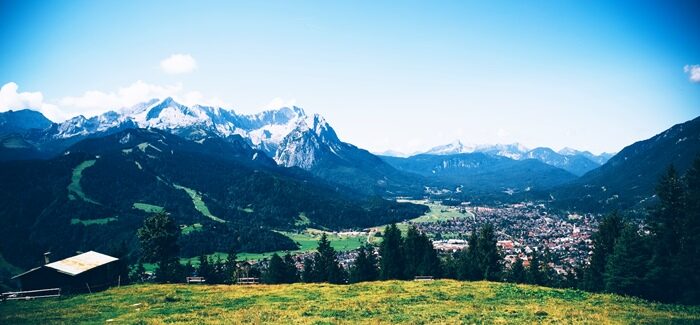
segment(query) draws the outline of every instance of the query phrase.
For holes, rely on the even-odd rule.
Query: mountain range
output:
[[[286,107],[250,115],[236,114],[233,110],[221,108],[197,105],[190,107],[181,104],[170,98],[162,100],[155,99],[131,107],[109,112],[89,118],[78,116],[60,123],[53,123],[37,112],[29,110],[11,111],[1,114],[0,141],[0,160],[8,160],[53,157],[60,154],[70,146],[84,139],[104,136],[128,129],[139,128],[164,130],[189,140],[198,141],[214,137],[227,139],[238,135],[252,148],[260,151],[282,166],[302,168],[322,178],[368,193],[414,193],[422,190],[415,177],[397,172],[380,159],[366,151],[340,140],[331,126],[318,114],[308,115],[299,107]]]
[[[552,166],[563,169],[575,175],[580,176],[591,170],[596,168],[605,163],[608,159],[614,155],[610,153],[603,153],[599,155],[595,155],[587,151],[579,151],[568,147],[560,150],[558,152],[546,147],[541,147],[529,149],[520,143],[487,145],[465,145],[461,141],[457,140],[448,144],[434,147],[423,153],[431,155],[450,155],[468,153],[483,153],[494,156],[506,157],[515,160],[535,159]]]
[[[537,199],[562,209],[585,212],[635,208],[654,200],[654,185],[670,163],[683,173],[700,151],[700,118],[677,125],[654,137],[626,147],[616,155],[596,155],[567,148],[557,151],[547,148],[530,149],[518,144],[467,146],[458,141],[409,157],[378,156],[341,140],[329,123],[319,114],[308,114],[300,107],[282,108],[245,116],[229,109],[196,105],[189,107],[166,97],[88,118],[80,116],[56,124],[34,110],[0,112],[0,220],[7,226],[0,228],[0,247],[11,247],[0,254],[18,266],[32,266],[46,249],[67,254],[75,249],[100,248],[123,241],[132,249],[135,245],[134,232],[148,212],[167,211],[183,228],[183,254],[194,255],[228,249],[232,245],[250,252],[293,248],[297,245],[275,231],[312,227],[328,229],[362,228],[415,217],[427,211],[425,206],[394,201],[396,197],[426,197],[488,203]]]

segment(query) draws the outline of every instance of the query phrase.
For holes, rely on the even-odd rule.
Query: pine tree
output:
[[[479,280],[483,279],[483,273],[479,267],[479,254],[477,229],[475,229],[468,239],[468,246],[460,252],[457,258],[457,262],[458,268],[457,273],[459,280]]]
[[[534,250],[530,258],[530,262],[527,274],[527,282],[531,284],[541,285],[545,285],[545,274],[543,270],[543,266],[539,254]]]
[[[482,274],[482,278],[491,281],[495,281],[500,280],[501,274],[500,256],[497,249],[497,241],[493,225],[487,223],[480,229],[477,247],[477,258],[479,270]]]
[[[224,283],[230,284],[235,283],[236,279],[235,280],[235,276],[237,269],[237,256],[235,248],[232,245],[227,254],[227,258],[223,266],[223,277]]]
[[[516,260],[513,264],[511,268],[510,273],[508,278],[510,282],[517,283],[526,283],[526,271],[524,267],[522,259],[518,258],[516,258]]]
[[[700,155],[694,161],[692,165],[686,173],[684,179],[686,191],[685,198],[685,206],[686,210],[685,217],[682,221],[678,265],[679,272],[683,275],[681,285],[683,292],[679,294],[680,298],[679,302],[690,304],[700,304],[700,211]]]
[[[283,259],[285,268],[285,274],[284,283],[294,283],[299,281],[299,276],[298,271],[296,267],[296,263],[290,253],[286,253]]]
[[[394,223],[385,228],[382,242],[380,246],[380,279],[404,279],[405,275],[404,271],[405,265],[405,258],[403,254],[403,241],[401,236],[401,232]]]
[[[358,254],[350,271],[349,281],[353,283],[368,281],[374,281],[378,279],[379,273],[377,266],[377,261],[375,256],[373,247],[368,244],[361,246],[358,250]]]
[[[644,278],[647,271],[649,258],[648,251],[644,238],[638,234],[637,226],[629,224],[625,226],[619,238],[609,259],[604,276],[605,282],[605,290],[608,292],[628,295],[641,296],[645,294],[645,290],[646,282]]]
[[[140,283],[146,280],[146,271],[142,260],[139,260],[137,264],[132,270],[129,276],[131,284],[132,283]]]
[[[591,257],[590,265],[585,273],[584,288],[589,291],[598,292],[604,290],[604,281],[603,276],[609,255],[612,253],[616,241],[619,237],[624,225],[621,218],[616,211],[603,219],[600,224],[598,230],[593,236],[593,254]]]
[[[649,226],[653,239],[653,255],[650,262],[649,271],[646,278],[650,288],[648,298],[663,301],[673,301],[679,292],[683,292],[682,280],[684,276],[680,267],[679,252],[682,238],[683,226],[682,222],[685,218],[685,190],[684,185],[672,164],[661,179],[657,188],[658,206],[653,210],[648,219]]]
[[[345,281],[344,277],[344,273],[337,260],[337,253],[331,246],[325,233],[323,233],[318,243],[317,252],[314,256],[314,273],[318,276],[317,281],[321,282],[338,283],[342,283]]]
[[[265,283],[274,284],[286,283],[286,274],[287,272],[285,264],[282,258],[275,252],[271,257],[267,269],[263,275],[263,280]]]
[[[211,265],[210,266],[210,261],[208,257],[204,254],[201,254],[198,259],[199,263],[199,265],[197,269],[197,275],[201,277],[204,277],[208,282],[213,283],[212,275],[213,273],[213,269]]]
[[[304,258],[303,263],[303,267],[301,279],[303,282],[310,283],[319,282],[319,281],[314,263],[314,258],[308,256]]]
[[[431,275],[429,276],[439,277],[441,268],[440,261],[430,239],[426,235],[421,233],[412,225],[408,231],[404,241],[403,254],[405,257],[405,267],[404,274],[405,278],[410,279],[418,275],[424,276]]]

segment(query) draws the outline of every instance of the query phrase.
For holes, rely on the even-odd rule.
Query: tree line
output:
[[[700,252],[697,244],[700,234],[700,161],[698,158],[684,176],[680,176],[671,166],[658,184],[657,193],[658,202],[642,223],[629,221],[616,212],[603,218],[593,238],[593,249],[589,264],[575,268],[564,275],[559,275],[551,268],[552,257],[548,250],[532,252],[523,259],[517,257],[508,268],[497,247],[496,229],[490,224],[483,224],[469,235],[467,248],[452,254],[438,254],[429,238],[414,227],[409,227],[404,236],[395,224],[388,225],[381,235],[383,240],[377,245],[365,244],[356,251],[356,256],[348,269],[342,267],[337,253],[324,233],[319,240],[317,250],[300,260],[287,253],[284,257],[274,253],[268,261],[254,265],[236,262],[235,248],[231,248],[225,260],[200,256],[198,268],[179,263],[177,240],[179,230],[173,220],[165,213],[148,217],[138,232],[145,262],[156,263],[155,280],[162,282],[182,282],[185,276],[195,274],[206,277],[208,283],[232,283],[241,275],[259,277],[264,283],[325,282],[337,284],[381,280],[411,280],[418,276],[474,281],[483,280],[533,284],[554,287],[575,288],[593,292],[605,292],[636,296],[657,301],[696,304],[700,302]],[[143,267],[136,269],[136,279],[143,279]]]
[[[700,193],[700,159],[696,159],[684,176],[679,175],[673,166],[669,167],[658,184],[656,192],[658,202],[649,212],[642,224],[627,221],[616,212],[602,219],[598,231],[593,238],[594,248],[589,266],[581,270],[579,288],[590,291],[615,293],[636,296],[656,301],[695,304],[700,303]]]

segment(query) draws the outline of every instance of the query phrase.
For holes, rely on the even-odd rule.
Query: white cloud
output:
[[[162,99],[170,97],[183,104],[189,106],[197,104],[209,106],[224,107],[231,107],[227,103],[217,97],[207,98],[199,91],[184,91],[184,87],[181,83],[165,86],[150,84],[140,80],[128,86],[120,88],[116,92],[88,91],[78,97],[64,97],[58,101],[59,106],[72,117],[79,114],[87,116],[95,116],[110,110],[115,110],[133,106],[137,104],[145,102],[154,98]]]
[[[174,54],[164,59],[160,62],[160,66],[163,71],[169,74],[182,74],[189,73],[197,69],[197,62],[191,55],[187,54]]]
[[[504,138],[509,136],[511,134],[508,131],[502,128],[499,128],[496,133],[496,135],[500,138]]]
[[[200,91],[185,91],[182,83],[161,86],[147,83],[140,80],[130,85],[111,91],[89,90],[78,96],[69,96],[47,102],[45,102],[41,92],[17,92],[18,87],[16,83],[12,82],[5,84],[0,90],[0,111],[28,108],[38,110],[51,120],[58,122],[80,115],[90,117],[98,115],[111,110],[117,110],[130,107],[150,100],[154,98],[163,99],[167,97],[172,97],[178,102],[190,106],[196,104],[229,108],[229,104],[216,97],[205,97]]]
[[[12,81],[3,85],[0,89],[0,110],[32,108],[39,109],[43,101],[43,96],[41,92],[25,92],[17,93],[18,85]]]
[[[17,84],[13,82],[8,82],[0,88],[0,113],[8,110],[31,109],[37,110],[43,113],[48,118],[54,121],[62,119],[59,108],[55,105],[43,102],[43,94],[40,92],[16,92],[19,88]]]
[[[689,76],[689,80],[692,82],[696,83],[700,83],[700,65],[686,65],[684,68],[684,72],[688,74]]]
[[[158,98],[175,97],[181,92],[183,88],[182,84],[162,86],[149,84],[140,80],[128,86],[120,88],[114,92],[105,92],[97,90],[86,91],[83,95],[75,97],[70,96],[59,99],[58,104],[70,117],[81,114],[88,117],[98,115],[107,111],[128,107],[147,101],[153,98]]]
[[[277,97],[261,107],[263,109],[277,109],[283,107],[292,107],[296,105],[296,99],[285,99]]]

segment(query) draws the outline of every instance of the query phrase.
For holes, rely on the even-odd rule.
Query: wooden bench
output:
[[[0,301],[13,300],[29,300],[41,298],[60,297],[61,295],[61,288],[49,288],[51,289],[46,289],[23,291],[7,292],[0,294]]]
[[[188,284],[193,283],[205,283],[206,281],[207,280],[203,277],[186,277],[186,281]]]
[[[238,284],[245,285],[249,285],[258,284],[259,282],[259,278],[253,277],[244,277],[242,278],[238,278],[237,283]]]
[[[434,277],[432,276],[415,276],[414,279],[414,281],[433,281],[434,279]]]

